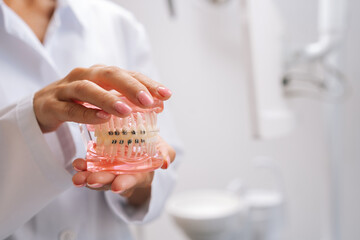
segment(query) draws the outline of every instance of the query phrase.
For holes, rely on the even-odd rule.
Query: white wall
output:
[[[114,0],[133,12],[147,28],[153,47],[154,57],[163,82],[173,90],[174,94],[170,107],[180,135],[185,145],[186,154],[180,167],[178,184],[175,193],[196,188],[211,187],[222,188],[233,178],[240,177],[248,187],[266,185],[271,179],[265,175],[260,175],[252,168],[251,161],[257,155],[267,155],[273,157],[279,164],[284,176],[287,202],[287,213],[286,240],[319,240],[329,232],[329,196],[330,198],[328,151],[327,147],[323,103],[315,100],[299,99],[289,101],[291,108],[297,113],[298,126],[290,135],[281,139],[269,141],[256,141],[251,138],[247,88],[243,65],[241,26],[238,6],[234,0],[228,6],[214,7],[203,0],[176,0],[177,19],[170,19],[166,5],[167,0]],[[359,128],[359,95],[354,95],[347,104],[345,111],[344,139],[354,139],[345,148],[346,156],[342,170],[342,201],[343,239],[360,239],[360,231],[355,224],[359,222],[359,214],[354,214],[354,208],[360,199],[359,188],[354,187],[353,181],[360,181],[355,171],[360,170],[359,161]],[[278,0],[289,28],[287,39],[289,49],[293,49],[316,40],[316,5],[313,0],[290,1],[286,0]],[[160,219],[146,226],[145,230],[146,240],[158,239],[185,240],[185,236],[176,228],[167,215],[163,214]],[[360,74],[359,69],[354,63],[356,55],[352,47],[358,45],[359,35],[349,37],[348,75],[354,78]],[[360,17],[353,15],[351,19],[354,28]],[[354,8],[359,9],[359,3],[353,0]],[[356,119],[353,112],[357,105]],[[355,132],[353,126],[357,126]]]

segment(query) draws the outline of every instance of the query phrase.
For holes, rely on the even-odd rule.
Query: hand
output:
[[[35,93],[33,102],[35,114],[40,127],[43,133],[55,131],[63,122],[69,121],[88,124],[97,124],[104,123],[109,120],[111,114],[120,117],[125,117],[129,115],[132,109],[126,104],[120,101],[119,97],[108,90],[114,90],[120,93],[129,99],[134,104],[144,108],[151,107],[153,103],[153,96],[163,101],[169,99],[172,92],[160,84],[140,73],[128,71],[112,66],[102,66],[98,65],[90,68],[77,68],[73,70],[64,78],[49,85]],[[101,110],[87,108],[82,105],[83,101],[99,107]]]
[[[127,198],[129,203],[133,205],[138,206],[145,202],[150,197],[151,191],[151,184],[154,176],[154,172],[130,174],[124,174],[118,175],[108,172],[96,172],[94,173],[87,171],[85,159],[76,159],[73,163],[73,167],[77,172],[72,179],[75,186],[80,187],[86,186],[91,189],[98,190],[110,190]],[[165,160],[162,168],[167,168],[174,160],[176,155],[175,150],[160,137],[157,147],[158,150]]]

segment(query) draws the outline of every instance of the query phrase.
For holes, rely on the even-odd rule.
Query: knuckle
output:
[[[78,81],[73,84],[73,90],[75,94],[83,94],[86,90],[87,89],[92,86],[91,82],[87,80],[81,80],[83,81]]]
[[[132,90],[137,92],[137,91],[141,90],[145,90],[146,88],[144,86],[140,85],[141,84],[137,81],[131,81],[127,82],[127,84],[130,91],[130,89]]]
[[[127,72],[131,75],[129,76],[131,76],[137,79],[138,78],[142,76],[143,76],[140,72],[132,71]]]
[[[65,95],[67,89],[67,85],[65,84],[56,84],[58,85],[54,86],[53,91],[56,98],[60,99],[61,97],[61,96]]]
[[[121,69],[115,66],[107,66],[108,67],[104,67],[102,70],[105,77],[110,77],[114,75],[114,74],[118,74],[121,70]]]
[[[103,109],[107,109],[107,108],[111,110],[112,108],[112,104],[117,100],[115,99],[114,99],[110,96],[106,96],[106,94],[104,94],[104,96],[103,94],[99,100],[99,106],[97,106]]]
[[[85,109],[84,110],[82,113],[82,119],[80,120],[84,121],[87,121],[92,119],[93,117],[93,110],[91,109],[87,109],[89,108]]]
[[[69,78],[72,79],[77,78],[83,74],[84,74],[84,72],[88,69],[84,68],[78,67],[76,68],[75,68],[72,70],[71,71],[68,75]]]
[[[136,79],[141,83],[147,88],[151,91],[155,91],[158,87],[162,86],[161,84],[153,80],[147,76],[139,72],[137,72],[133,71],[129,73],[132,77]]]
[[[66,115],[69,120],[72,120],[77,118],[77,113],[78,109],[76,105],[74,104],[66,104],[64,108],[65,108],[64,111]]]

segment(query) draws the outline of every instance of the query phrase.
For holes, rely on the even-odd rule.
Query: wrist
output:
[[[150,199],[151,195],[151,186],[147,186],[149,187],[138,188],[134,190],[133,194],[129,197],[128,198],[128,204],[129,204],[135,207],[139,207],[145,203]]]

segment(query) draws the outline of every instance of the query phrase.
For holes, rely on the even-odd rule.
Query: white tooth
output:
[[[154,131],[156,127],[156,113],[155,112],[151,112],[150,115],[151,121],[151,125],[152,131]]]
[[[100,128],[100,124],[96,124],[98,125],[95,125],[94,136],[97,137],[99,136]]]
[[[112,146],[111,157],[114,158],[115,158],[117,154],[118,145],[118,141],[117,136],[114,135],[113,139],[114,143],[113,141]]]
[[[148,138],[146,144],[146,152],[149,156],[150,155],[151,147],[151,138]]]
[[[128,128],[129,120],[129,118],[127,117],[122,119],[123,121],[123,125],[122,123],[123,128]]]
[[[109,124],[110,130],[112,131],[113,135],[111,135],[111,151],[110,153],[111,161],[112,163],[114,159],[113,159],[116,155],[117,149],[117,140],[118,136],[114,134],[117,130],[117,122],[118,117],[112,116],[112,117]],[[116,142],[113,143],[113,141],[116,141]]]
[[[156,153],[157,149],[158,138],[157,135],[155,135],[154,140],[154,148],[153,151],[154,149],[153,153],[153,157]]]
[[[135,149],[134,154],[134,158],[137,158],[138,152],[138,147],[136,143],[134,144],[135,146],[134,147]]]
[[[125,143],[121,144],[120,143],[120,142],[119,143],[120,147],[120,154],[119,152],[120,157],[124,157],[125,151]],[[122,139],[120,140],[119,141],[124,141],[123,139]]]
[[[130,135],[131,144],[130,145],[129,143],[127,156],[129,159],[134,151],[135,155],[136,157],[137,147],[135,141],[136,137],[138,133],[137,128],[137,123],[135,119],[135,115],[133,114],[131,114],[130,121],[131,128],[129,133]],[[135,147],[135,152],[134,150]]]
[[[115,117],[112,117],[108,123],[109,123],[109,131],[113,131],[114,129],[114,122],[113,122]]]
[[[113,141],[114,139],[114,143],[112,143],[111,152],[111,157],[115,158],[114,157],[116,156],[117,150],[118,144],[117,146],[118,141],[114,136]]]
[[[150,143],[152,132],[152,130],[151,117],[149,112],[147,112],[143,114],[144,116],[145,124],[144,129],[146,132],[144,137],[145,141],[145,144],[143,144],[143,153],[145,154],[149,154],[150,150]]]
[[[116,140],[117,140],[117,142],[114,146],[114,148],[115,148],[113,152],[115,157],[116,155],[117,157],[117,154],[121,147],[120,142],[119,142],[121,138],[121,125],[122,119],[118,117],[115,117],[114,120],[114,126],[116,133],[117,131],[119,135],[114,135]]]
[[[113,144],[112,149],[112,153],[111,154],[112,158],[115,158],[117,154],[117,150],[118,146],[117,143],[118,145],[118,141],[117,139],[115,144]]]
[[[151,148],[151,156],[150,154],[151,157],[154,156],[155,149],[154,151],[155,147],[155,143],[153,141]]]
[[[153,144],[153,140],[151,139],[149,146],[149,156],[152,156]]]
[[[149,132],[151,129],[151,125],[150,118],[149,114],[150,115],[147,111],[145,114],[144,112],[145,122],[145,126]]]
[[[143,155],[144,150],[145,146],[144,143],[141,142],[141,139],[145,139],[141,136],[139,139],[139,156]]]
[[[99,148],[99,152],[102,157],[104,154],[104,147],[106,135],[106,125],[104,124],[102,124],[98,127],[100,127],[99,136],[97,138],[97,143]]]
[[[104,150],[106,155],[109,156],[111,149],[111,144],[108,143],[108,140],[105,145],[105,150]]]
[[[130,158],[133,151],[133,139],[131,138],[130,137],[128,141],[131,141],[130,145],[129,143],[128,145],[127,158]]]
[[[96,139],[95,138],[96,146],[95,148],[94,148],[97,153],[98,149],[98,137],[100,133],[100,125],[98,124],[99,125],[95,125],[94,135]]]
[[[105,139],[104,143],[105,141],[105,154],[108,155],[109,153],[109,145],[112,146],[109,143],[111,136],[109,134],[110,129],[109,126],[109,122],[107,122],[104,131]]]
[[[109,132],[112,131],[111,126],[111,121],[110,121],[106,123],[106,125],[104,133],[106,137],[105,138],[105,151],[106,155],[110,156],[112,151],[112,141],[113,135],[109,135]]]
[[[155,143],[154,138],[153,136],[151,144],[151,152],[150,156],[154,156]]]
[[[153,129],[156,129],[157,127],[157,116],[155,112],[153,110],[152,115],[153,122],[152,120],[153,125]]]
[[[147,151],[147,155],[150,156],[151,156],[151,139],[148,139],[148,142],[146,147]]]
[[[121,126],[121,121],[122,119],[118,117],[116,117],[114,122],[115,128],[119,129]]]
[[[142,153],[143,149],[143,144],[141,143],[142,135],[139,135],[138,140],[139,140],[138,147],[138,151],[137,156],[139,156],[140,157]]]
[[[135,145],[133,145],[135,150],[134,151],[134,158],[136,158],[137,157],[139,148],[137,147],[139,147],[139,143],[137,143],[134,141],[138,140],[138,135],[137,137],[138,133],[137,131],[135,136],[134,134],[133,140],[134,142],[133,144]]]
[[[116,117],[114,120],[114,125],[115,131],[116,131],[120,132],[121,128],[121,118]],[[120,135],[116,136],[118,139],[119,136]]]
[[[141,115],[142,114],[138,112],[137,115],[137,123],[136,138],[139,142],[136,145],[136,149],[135,158],[139,155],[137,154],[141,154],[141,146],[142,148],[141,140],[143,136],[143,131],[145,131],[145,127],[143,125],[143,120]]]
[[[131,127],[136,129],[136,123],[135,118],[135,114],[132,113],[130,116],[131,122]]]
[[[142,117],[140,112],[137,112],[137,116],[136,121],[137,119],[137,124],[138,126],[143,124],[143,122]]]
[[[101,128],[101,124],[99,124],[98,126],[97,124],[96,130],[97,128],[97,132],[95,132],[96,140],[97,145],[99,145],[101,140],[101,133],[102,135]]]
[[[121,156],[124,157],[125,157],[126,148],[127,142],[129,138],[130,130],[128,126],[129,124],[129,119],[127,118],[123,118],[122,121],[122,127],[121,132],[122,140],[124,141],[121,151]],[[125,132],[126,134],[123,133]]]

